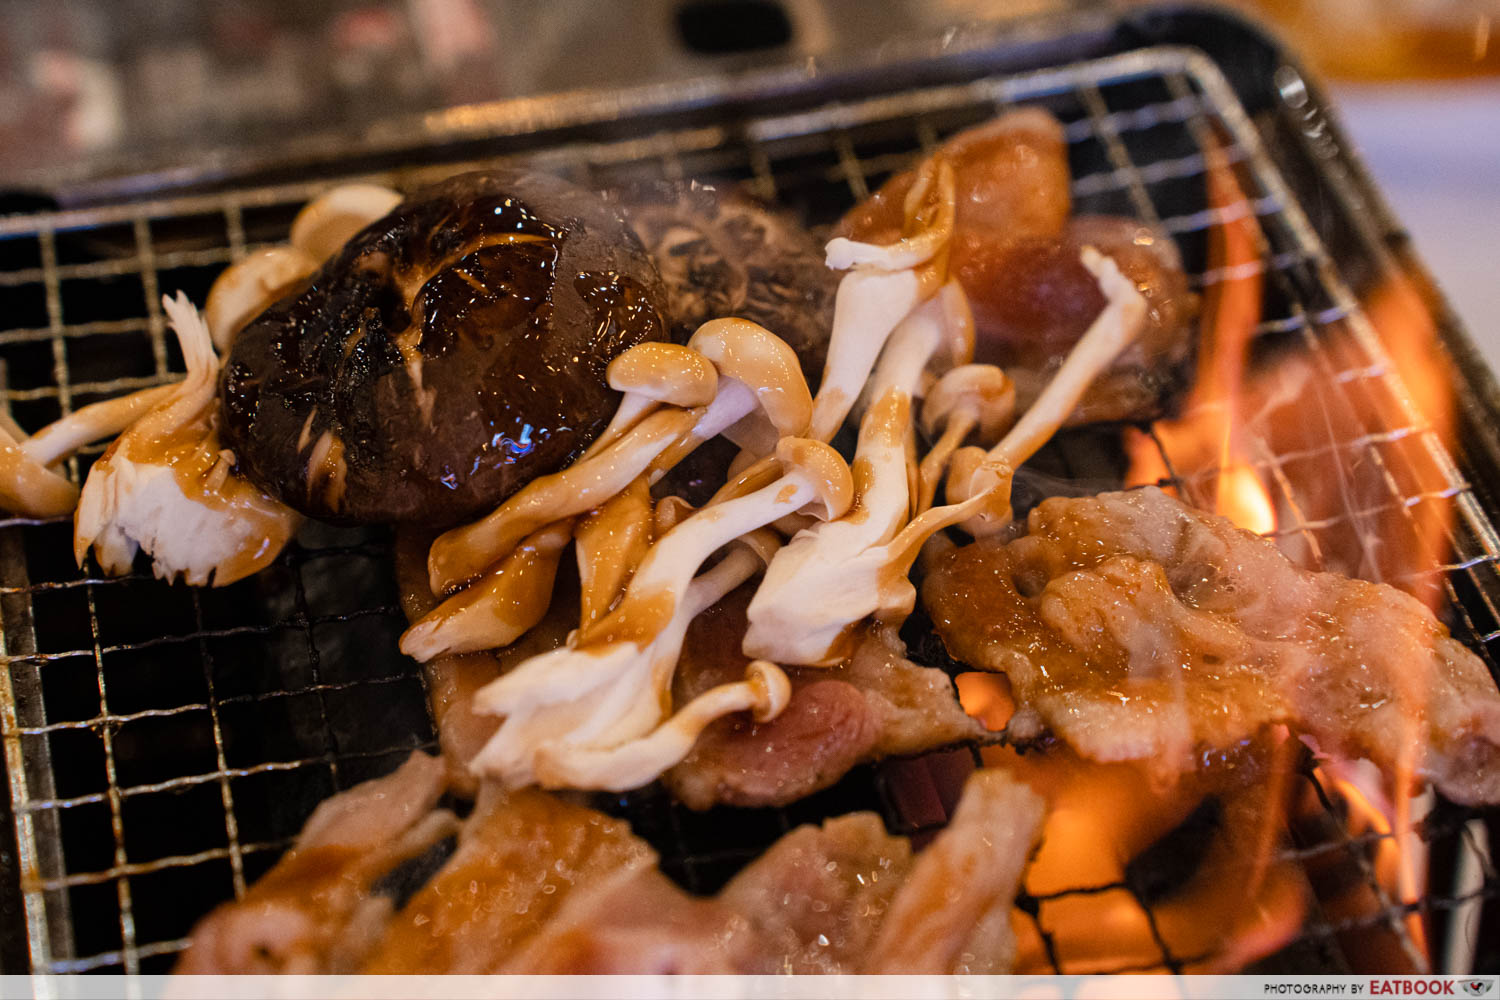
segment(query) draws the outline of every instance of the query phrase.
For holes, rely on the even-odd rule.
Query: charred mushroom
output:
[[[528,481],[569,464],[607,424],[616,398],[604,381],[609,361],[638,342],[664,339],[661,284],[652,264],[617,212],[597,196],[547,175],[499,171],[460,175],[415,194],[389,214],[359,231],[328,260],[304,290],[269,307],[236,335],[221,385],[224,437],[249,479],[290,506],[315,516],[356,521],[422,521],[451,524],[493,507]],[[339,230],[308,222],[293,244],[311,246]]]

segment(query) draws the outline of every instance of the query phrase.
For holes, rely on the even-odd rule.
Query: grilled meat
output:
[[[677,798],[696,810],[719,804],[754,806],[787,804],[832,784],[858,763],[887,756],[915,753],[981,736],[985,729],[961,709],[949,677],[940,670],[921,667],[906,659],[898,638],[886,631],[873,628],[846,663],[830,668],[787,668],[793,696],[780,717],[762,724],[740,716],[715,721],[700,737],[688,757],[663,777]],[[743,587],[691,623],[679,663],[673,697],[680,703],[713,686],[742,675],[749,660],[739,650],[751,590]]]
[[[312,813],[291,850],[239,900],[217,908],[194,928],[192,943],[176,967],[178,973],[341,973],[355,971],[373,947],[393,908],[390,900],[374,891],[375,883],[401,863],[449,834],[456,823],[448,812],[433,809],[444,788],[444,768],[440,759],[416,753],[390,775],[361,784],[325,801]]]
[[[622,822],[534,788],[509,793],[489,784],[460,831],[455,852],[399,909],[369,889],[374,878],[390,869],[399,844],[432,843],[412,831],[448,832],[454,824],[449,813],[430,810],[442,786],[442,762],[417,753],[400,771],[334,797],[316,811],[294,849],[241,901],[223,905],[197,927],[178,972],[279,971],[431,974],[500,972],[561,973],[941,972],[1004,971],[1010,964],[1009,915],[1022,870],[1041,825],[1042,799],[998,770],[971,776],[953,823],[913,862],[909,842],[886,834],[877,815],[860,813],[792,830],[712,898],[692,898],[657,870],[655,853]]]
[[[1192,510],[1154,487],[1087,498],[1046,500],[1030,514],[1027,534],[1010,542],[996,536],[944,554],[923,583],[922,598],[951,655],[962,662],[1007,675],[1019,707],[1010,730],[1021,737],[1049,729],[1085,756],[1101,761],[1146,760],[1168,776],[1194,769],[1203,750],[1224,750],[1274,724],[1285,724],[1331,755],[1372,760],[1389,775],[1408,771],[1458,802],[1500,802],[1500,697],[1484,665],[1416,600],[1389,586],[1297,569],[1270,543],[1220,517]]]
[[[958,191],[950,268],[970,299],[975,319],[975,361],[1000,365],[1016,383],[1018,411],[1026,410],[1106,303],[1093,276],[1080,264],[1080,250],[1087,245],[1112,258],[1148,300],[1148,320],[1140,338],[1093,384],[1069,419],[1070,424],[1155,417],[1182,383],[1198,301],[1188,288],[1177,250],[1170,240],[1131,218],[1071,215],[1066,144],[1061,125],[1044,111],[1024,108],[952,136],[938,151],[954,165]],[[898,173],[842,220],[841,234],[879,244],[901,236],[902,204],[916,171]]]

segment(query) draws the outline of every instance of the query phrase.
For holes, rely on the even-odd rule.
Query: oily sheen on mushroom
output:
[[[261,314],[236,334],[221,385],[224,438],[249,478],[285,503],[313,516],[360,521],[422,521],[451,523],[491,508],[531,478],[567,466],[608,423],[616,399],[604,380],[609,361],[634,344],[666,337],[660,309],[665,297],[654,266],[620,216],[599,197],[547,175],[497,171],[460,175],[417,193],[357,234],[300,289]]]

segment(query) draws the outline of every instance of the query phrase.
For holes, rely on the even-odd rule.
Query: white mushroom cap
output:
[[[349,239],[370,224],[390,213],[403,199],[398,192],[382,186],[365,183],[352,183],[332,188],[311,201],[298,214],[291,225],[290,244],[320,264],[335,254]]]
[[[624,394],[609,425],[590,445],[580,460],[590,458],[612,443],[648,413],[663,404],[681,407],[705,406],[714,400],[718,386],[718,373],[712,364],[699,353],[684,346],[668,343],[649,342],[633,346],[616,357],[607,368],[606,378],[610,387]]]
[[[702,406],[711,402],[717,390],[718,373],[711,359],[691,347],[661,342],[646,342],[627,349],[610,362],[605,376],[610,387],[620,392],[641,396],[657,402],[682,407]]]
[[[780,437],[805,435],[812,413],[812,399],[795,352],[782,340],[763,327],[745,320],[729,318],[710,321],[700,326],[689,340],[689,347],[699,352],[716,366],[721,377],[737,381],[753,392],[756,409],[723,431],[726,436],[758,456],[766,454]]]
[[[968,364],[951,369],[938,379],[926,396],[921,411],[921,425],[924,433],[931,436],[936,434],[940,426],[951,426],[956,418],[962,415],[982,440],[994,440],[1004,431],[1013,418],[1016,392],[1014,383],[999,367],[982,364]]]

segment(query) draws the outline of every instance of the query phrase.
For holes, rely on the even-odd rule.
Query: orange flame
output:
[[[1061,747],[1023,755],[1005,747],[984,750],[985,766],[1006,768],[1047,798],[1049,806],[1040,845],[1026,875],[1026,892],[1039,899],[1035,918],[1016,912],[1013,921],[1018,943],[1014,972],[1050,973],[1054,958],[1064,972],[1086,973],[1161,966],[1164,946],[1190,972],[1233,972],[1285,945],[1300,929],[1311,893],[1299,867],[1273,856],[1284,830],[1284,803],[1295,745],[1284,733],[1252,749],[1227,768],[1186,776],[1165,786],[1141,763],[1093,763]],[[1131,863],[1190,817],[1211,796],[1219,802],[1220,822],[1204,834],[1203,857],[1177,876],[1181,884],[1145,900],[1131,884]],[[992,729],[1003,728],[1014,706],[1003,678],[978,673],[959,675],[958,688],[965,708]]]
[[[1259,263],[1257,221],[1222,149],[1215,145],[1206,151],[1208,201],[1225,221],[1209,232],[1209,273],[1217,278],[1206,289],[1196,378],[1180,419],[1159,421],[1154,428],[1155,439],[1136,431],[1128,432],[1125,443],[1130,462],[1126,485],[1160,483],[1170,476],[1163,454],[1168,455],[1179,473],[1191,477],[1212,475],[1215,510],[1248,530],[1267,535],[1278,525],[1274,503],[1253,463],[1242,434],[1241,401],[1249,346],[1261,315],[1263,271]]]

